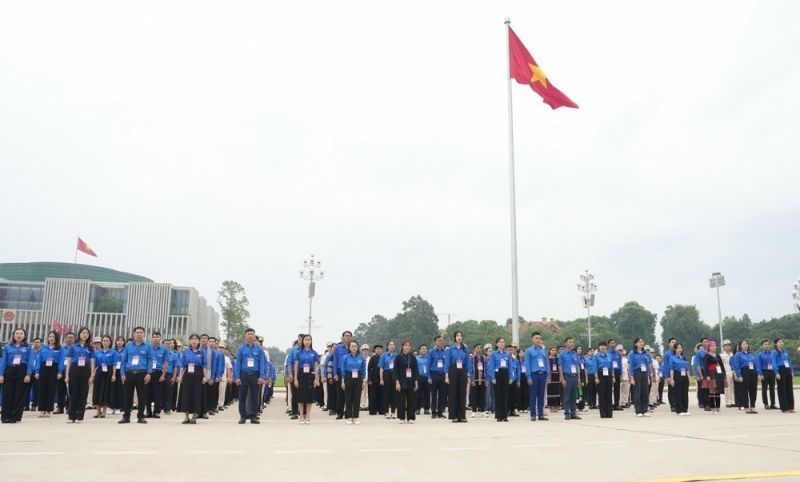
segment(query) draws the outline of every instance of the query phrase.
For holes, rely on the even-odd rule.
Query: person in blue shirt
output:
[[[341,364],[342,360],[349,352],[348,348],[352,339],[352,334],[348,329],[342,333],[341,340],[334,348],[334,358],[333,363],[334,376],[334,384],[335,406],[337,415],[335,419],[339,420],[344,418],[345,402],[345,397],[342,383],[345,374],[341,373]]]
[[[601,341],[598,346],[598,351],[593,357],[593,363],[596,369],[594,380],[597,387],[598,406],[600,414],[600,418],[613,418],[613,389],[615,382],[615,373],[613,367],[613,360],[609,352],[607,342]]]
[[[258,416],[258,395],[259,387],[263,385],[268,375],[265,356],[262,347],[257,344],[255,330],[248,328],[245,332],[245,343],[238,348],[234,368],[233,379],[239,390],[239,403],[238,407],[240,416],[239,423],[243,424],[249,419],[252,425],[260,423]]]
[[[442,336],[436,335],[434,339],[434,347],[430,351],[429,355],[428,384],[430,385],[431,397],[431,415],[433,419],[440,418],[444,418],[447,386],[445,382],[446,373],[445,364],[446,353],[444,347],[444,342]]]
[[[133,404],[134,390],[138,399],[137,408],[137,422],[141,424],[147,423],[144,416],[148,397],[147,385],[151,381],[152,363],[153,358],[150,345],[144,342],[144,327],[138,326],[133,329],[133,341],[128,342],[123,350],[119,373],[124,387],[125,399],[123,417],[118,423],[123,424],[129,423]]]
[[[347,424],[359,424],[360,400],[360,394],[366,374],[366,362],[359,352],[359,346],[357,341],[350,339],[348,346],[349,350],[347,354],[341,356],[338,372],[340,376],[340,384],[344,395],[345,407],[344,416]]]
[[[315,390],[319,385],[319,379],[317,375],[317,370],[319,362],[319,355],[313,348],[313,340],[310,334],[305,334],[302,339],[300,347],[294,358],[294,363],[293,367],[294,375],[294,385],[296,389],[296,394],[299,416],[301,424],[310,424],[311,408],[314,402],[314,394]]]
[[[762,377],[762,400],[765,410],[777,409],[775,397],[775,371],[771,359],[771,344],[769,340],[765,339],[761,341],[761,350],[757,356],[757,365],[759,366]]]
[[[98,411],[93,418],[106,418],[107,410],[111,400],[112,384],[111,380],[116,356],[114,351],[111,347],[112,343],[110,336],[106,335],[101,338],[100,349],[93,352],[95,370],[92,397],[92,401]]]
[[[523,375],[521,372],[521,364],[517,356],[518,347],[512,343],[506,348],[511,358],[511,369],[513,381],[509,387],[508,416],[518,417],[517,409],[522,409],[521,405],[520,388],[520,379]]]
[[[165,412],[168,416],[175,408],[176,383],[178,378],[178,371],[180,367],[180,354],[177,350],[177,341],[174,339],[165,340],[165,345],[168,349],[167,366],[167,370],[165,373]]]
[[[460,331],[456,331],[453,336],[454,343],[446,350],[445,363],[445,383],[449,385],[448,402],[448,418],[454,423],[466,423],[466,402],[467,388],[472,378],[472,371],[470,354],[463,342],[463,333]]]
[[[789,353],[784,349],[785,345],[782,338],[776,338],[774,342],[775,347],[771,354],[771,363],[775,372],[775,376],[777,384],[777,391],[780,410],[784,413],[795,413],[794,407],[793,384],[793,368]]]
[[[39,359],[39,354],[42,347],[42,338],[37,337],[32,340],[32,352],[31,354],[33,367],[32,372],[31,381],[28,385],[28,394],[24,410],[30,410],[35,411],[37,410],[38,396],[38,380],[34,375],[36,372]],[[30,404],[30,409],[28,406]]]
[[[396,355],[396,343],[391,339],[387,344],[387,352],[382,355],[379,363],[380,375],[380,384],[382,388],[383,400],[383,409],[387,419],[395,419],[397,398],[395,394],[394,369]]]
[[[114,343],[115,361],[112,374],[112,392],[111,407],[113,410],[112,414],[116,415],[118,411],[122,410],[124,407],[124,402],[125,398],[124,393],[124,389],[120,373],[122,357],[123,351],[125,347],[126,341],[123,336],[116,336]]]
[[[418,371],[417,360],[415,356],[411,351],[411,342],[408,340],[404,340],[401,345],[401,353],[394,359],[394,388],[397,392],[398,410],[398,417],[401,423],[407,423],[411,424],[415,423],[416,415],[416,393],[418,389]]]
[[[508,422],[508,400],[510,391],[510,387],[514,380],[515,373],[511,366],[511,357],[506,349],[505,341],[503,337],[496,338],[494,350],[488,358],[486,375],[488,380],[492,385],[494,389],[495,399],[495,418],[497,422]]]
[[[149,396],[147,400],[146,413],[146,418],[160,418],[160,413],[164,409],[166,396],[166,389],[165,385],[166,375],[169,359],[169,351],[162,343],[162,337],[160,331],[154,331],[151,335],[151,350],[152,358],[150,363],[151,377]]]
[[[0,384],[2,384],[2,413],[0,419],[1,423],[14,423],[21,422],[22,416],[26,402],[27,386],[30,382],[33,369],[32,349],[27,342],[27,331],[21,328],[16,328],[13,333],[12,342],[5,345],[0,362]]]
[[[68,411],[68,419],[73,423],[83,421],[85,412],[89,389],[94,379],[95,361],[93,357],[92,338],[91,331],[86,327],[82,327],[78,332],[76,341],[65,354],[66,366],[65,380],[69,388],[70,400]]]
[[[675,408],[674,412],[680,416],[689,416],[688,405],[689,380],[690,366],[684,355],[683,345],[677,341],[672,345],[673,352],[671,356],[667,373],[669,386],[673,388],[673,400]]]
[[[706,411],[710,411],[712,410],[709,404],[709,389],[703,386],[704,375],[703,372],[704,360],[707,353],[708,338],[702,337],[692,360],[692,370],[696,380],[698,405]]]
[[[488,362],[483,352],[482,345],[478,343],[473,346],[473,352],[471,360],[472,370],[472,380],[469,393],[470,404],[472,411],[472,417],[475,418],[478,412],[485,412],[486,391],[487,387],[486,366]]]
[[[674,347],[677,342],[677,339],[670,337],[667,342],[668,349],[664,352],[660,366],[663,381],[669,379],[670,359],[675,353]],[[669,405],[672,412],[675,412],[674,399],[674,387],[667,383],[667,392]]]
[[[380,384],[380,362],[383,352],[383,347],[380,343],[373,345],[373,354],[367,363],[367,386],[369,402],[369,415],[385,415],[383,407],[383,388]]]
[[[299,418],[299,408],[297,398],[297,389],[294,376],[295,374],[294,368],[295,364],[295,358],[300,350],[301,345],[304,334],[298,334],[297,339],[287,357],[285,372],[288,378],[286,382],[287,386],[287,393],[291,400],[290,419],[295,420]]]
[[[594,353],[593,348],[589,347],[583,357],[583,361],[586,372],[586,399],[589,409],[597,409],[597,386],[596,382],[597,368],[594,359]]]
[[[35,378],[39,381],[38,400],[37,406],[40,412],[39,417],[49,417],[54,409],[54,405],[57,388],[57,382],[63,377],[63,355],[64,351],[60,344],[60,336],[58,332],[53,330],[48,333],[47,340],[47,344],[43,346],[38,355],[38,361],[35,365]]]
[[[548,352],[543,343],[541,334],[538,332],[533,332],[531,336],[532,346],[526,350],[525,359],[527,376],[530,388],[529,414],[532,421],[546,421],[549,419],[545,415],[544,410],[546,395],[546,389],[550,368]]]
[[[181,400],[179,405],[181,410],[185,412],[185,418],[182,424],[196,424],[196,421],[203,408],[203,397],[202,386],[206,379],[204,370],[206,362],[206,356],[200,348],[200,337],[196,334],[191,334],[189,338],[189,344],[181,354],[181,366],[178,381],[180,384],[180,394]]]
[[[628,356],[628,371],[632,393],[631,394],[634,404],[636,416],[641,417],[650,416],[649,407],[649,383],[654,375],[651,356],[644,348],[644,340],[636,336],[633,342],[633,349]]]
[[[756,397],[758,381],[761,377],[761,373],[755,355],[749,349],[749,344],[747,340],[741,340],[736,347],[736,352],[730,362],[731,369],[734,371],[735,382],[739,392],[736,395],[736,399],[740,408],[744,408],[747,414],[755,414]]]
[[[417,364],[419,376],[419,381],[417,395],[417,403],[416,401],[417,410],[416,414],[419,415],[422,410],[424,410],[424,415],[430,415],[430,390],[431,386],[428,382],[429,374],[429,362],[428,347],[425,343],[418,347]]]
[[[559,375],[562,386],[564,390],[563,399],[564,411],[566,420],[579,420],[582,418],[577,415],[577,409],[576,405],[578,378],[579,363],[577,355],[574,349],[574,339],[568,336],[565,340],[565,349],[558,355],[559,363]]]

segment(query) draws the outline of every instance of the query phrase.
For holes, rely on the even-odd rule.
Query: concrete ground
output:
[[[363,415],[361,425],[346,425],[315,408],[310,426],[287,419],[280,394],[264,413],[261,425],[238,425],[235,407],[196,425],[181,425],[182,413],[144,424],[117,425],[118,417],[67,424],[64,415],[41,420],[27,412],[21,424],[0,425],[0,472],[3,480],[31,480],[32,474],[58,474],[61,480],[101,478],[115,480],[150,480],[168,478],[175,480],[221,479],[228,480],[341,480],[406,481],[411,479],[477,481],[504,479],[513,480],[595,481],[672,480],[754,480],[769,476],[776,480],[800,480],[800,415],[761,410],[758,415],[749,415],[727,408],[719,416],[693,409],[691,417],[677,417],[661,407],[649,418],[636,418],[630,410],[615,413],[613,420],[600,420],[596,410],[582,415],[584,420],[567,422],[556,413],[546,422],[530,422],[526,414],[507,423],[497,423],[491,418],[470,418],[466,425],[420,417],[415,425],[401,425],[397,421]]]

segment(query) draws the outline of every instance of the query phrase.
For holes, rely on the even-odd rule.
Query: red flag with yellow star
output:
[[[509,27],[510,76],[520,84],[528,85],[543,98],[543,102],[547,104],[553,109],[564,107],[579,108],[576,104],[554,86],[549,80],[510,26]]]

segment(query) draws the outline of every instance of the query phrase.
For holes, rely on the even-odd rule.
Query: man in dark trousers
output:
[[[446,397],[447,387],[445,383],[445,362],[446,354],[442,337],[438,334],[434,339],[435,347],[430,351],[429,358],[429,362],[430,370],[428,382],[431,387],[431,406],[432,418],[444,418],[444,412],[446,404]]]
[[[341,371],[341,365],[342,361],[349,351],[349,345],[352,338],[352,334],[349,330],[342,333],[342,341],[337,344],[334,349],[334,378],[337,395],[336,394],[337,406],[337,419],[344,419],[345,398],[344,389],[342,385],[343,375]]]
[[[379,414],[383,415],[382,405],[382,391],[380,385],[380,369],[378,365],[383,349],[382,345],[377,344],[373,346],[373,354],[369,359],[367,372],[368,378],[368,396],[369,414],[374,415]]]

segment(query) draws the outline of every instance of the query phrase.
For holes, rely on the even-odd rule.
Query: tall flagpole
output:
[[[513,133],[513,118],[511,70],[510,61],[510,18],[506,16],[505,21],[506,28],[507,66],[505,74],[507,82],[508,114],[509,158],[510,207],[511,253],[512,308],[512,341],[519,346],[519,321],[518,298],[518,277],[517,254],[516,211],[515,186],[515,167]]]

